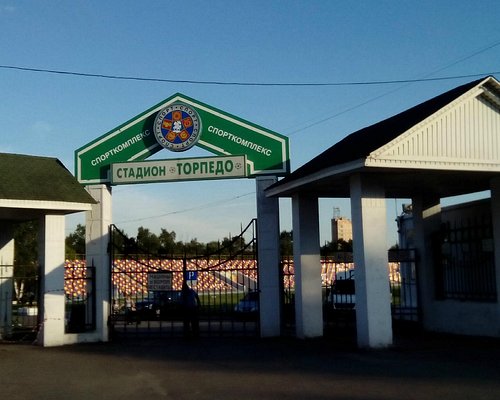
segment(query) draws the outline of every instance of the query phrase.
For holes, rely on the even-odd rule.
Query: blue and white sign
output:
[[[198,271],[186,271],[185,274],[185,280],[188,281],[193,281],[197,280]]]

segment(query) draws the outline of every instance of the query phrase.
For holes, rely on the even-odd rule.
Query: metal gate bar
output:
[[[131,336],[180,336],[184,334],[181,288],[184,281],[197,292],[201,303],[199,318],[200,333],[205,336],[257,336],[259,331],[258,305],[252,310],[244,309],[247,302],[246,297],[258,292],[256,252],[255,219],[232,242],[245,235],[251,234],[251,240],[236,252],[228,254],[222,247],[217,254],[173,256],[167,257],[163,254],[152,255],[130,246],[131,241],[113,225],[111,233],[112,243],[111,288],[112,298],[111,323],[114,335]],[[165,288],[155,287],[147,286],[152,274],[167,279],[168,284]],[[127,243],[126,254],[120,254],[120,248],[116,242]]]

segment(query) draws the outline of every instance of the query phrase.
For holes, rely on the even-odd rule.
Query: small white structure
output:
[[[321,295],[317,207],[319,198],[351,198],[354,256],[356,272],[357,340],[360,347],[384,347],[392,344],[391,311],[387,280],[386,215],[385,204],[387,198],[411,198],[413,206],[414,244],[418,259],[417,265],[419,293],[424,328],[455,333],[469,333],[500,336],[500,304],[498,300],[500,289],[500,84],[494,77],[487,77],[458,87],[394,116],[351,134],[276,184],[266,190],[267,195],[273,197],[291,197],[293,210],[294,256],[297,289],[296,298],[297,335],[301,337],[322,336],[320,299]],[[490,302],[486,308],[449,299],[436,298],[436,263],[433,239],[440,230],[441,218],[441,198],[478,192],[491,189],[491,219],[493,232],[492,245],[495,261],[495,300]],[[458,322],[465,315],[476,315],[469,321]],[[474,329],[464,330],[463,324],[474,325]]]
[[[13,229],[16,222],[38,220],[40,228],[39,237],[39,263],[42,268],[41,275],[40,302],[38,306],[39,325],[38,343],[44,346],[56,346],[76,341],[75,335],[65,335],[65,303],[64,280],[65,248],[65,214],[90,210],[93,199],[57,159],[13,154],[0,154],[0,218],[1,222],[0,239],[0,268],[11,267],[8,271],[13,271],[14,253]],[[9,335],[12,301],[12,277],[1,274],[0,291],[0,336]]]

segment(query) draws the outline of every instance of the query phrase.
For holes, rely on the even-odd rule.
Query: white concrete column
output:
[[[296,332],[297,337],[302,338],[318,337],[323,335],[323,318],[320,249],[319,236],[319,222],[318,199],[298,194],[292,198],[293,231],[293,243],[295,278],[295,298]]]
[[[103,184],[88,186],[87,190],[97,202],[97,204],[92,205],[92,210],[86,212],[86,260],[87,266],[95,265],[96,323],[96,332],[98,340],[103,341],[109,341],[108,324],[110,305],[110,256],[108,252],[108,246],[110,238],[109,228],[112,223],[112,199],[111,188]]]
[[[13,287],[12,278],[13,280],[14,252],[13,224],[7,221],[1,221],[0,240],[0,340],[10,335],[12,322],[11,318],[12,314]]]
[[[65,219],[64,215],[46,215],[40,218],[39,245],[39,260],[42,270],[41,300],[42,304],[39,308],[41,316],[41,321],[38,339],[38,343],[44,346],[58,346],[64,344],[65,324],[65,303],[64,280],[65,250]]]
[[[421,317],[424,328],[431,329],[435,329],[435,325],[433,321],[436,319],[437,312],[434,306],[436,289],[435,284],[434,261],[434,246],[440,244],[433,239],[433,235],[440,230],[441,218],[441,208],[439,196],[425,195],[420,195],[412,198],[412,212],[414,232],[414,243],[418,258],[417,265],[417,277],[418,299]]]
[[[279,198],[267,198],[264,193],[264,189],[277,182],[277,178],[273,176],[262,176],[256,178],[257,208],[257,227],[258,249],[258,274],[260,294],[260,333],[261,337],[272,337],[281,335],[281,309],[282,277],[280,259],[279,232]]]
[[[385,194],[382,187],[360,175],[356,175],[351,178],[350,186],[352,223],[353,227],[353,253],[355,268],[356,311],[357,337],[358,346],[364,348],[379,348],[386,347],[392,344],[392,324],[388,270],[388,252],[386,234],[387,227]]]
[[[492,179],[490,184],[491,192],[492,223],[493,227],[493,242],[495,265],[496,286],[497,300],[496,304],[497,310],[496,315],[500,316],[500,293],[500,177]],[[500,326],[500,318],[497,318],[497,326]],[[500,332],[498,328],[496,332]]]

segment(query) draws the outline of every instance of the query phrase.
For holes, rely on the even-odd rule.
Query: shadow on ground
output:
[[[241,338],[202,338],[195,340],[170,339],[152,340],[131,340],[102,344],[84,344],[55,348],[43,348],[25,345],[0,345],[0,381],[3,398],[10,399],[181,399],[438,399],[500,399],[500,341],[491,339],[454,337],[437,335],[414,335],[400,340],[390,349],[365,351],[357,349],[351,340],[334,339],[300,340],[291,338],[269,339]]]

